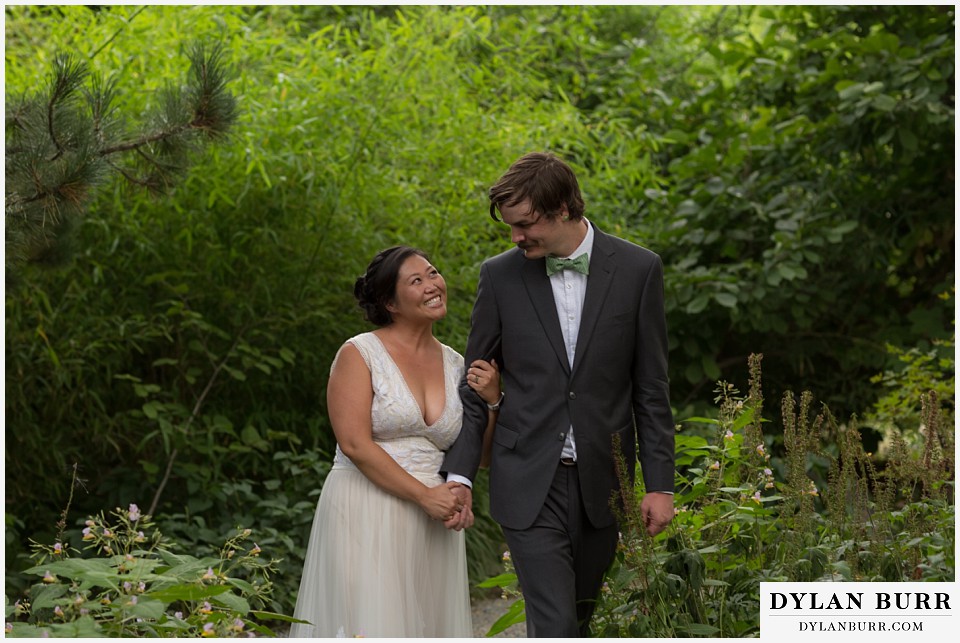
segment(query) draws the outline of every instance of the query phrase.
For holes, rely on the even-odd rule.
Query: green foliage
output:
[[[27,540],[48,541],[75,462],[82,465],[76,503],[84,514],[148,497],[159,525],[190,547],[206,553],[236,521],[264,526],[286,587],[274,597],[276,611],[290,612],[314,504],[334,442],[326,415],[325,389],[331,360],[345,338],[367,329],[351,296],[352,282],[375,252],[398,241],[424,247],[448,279],[448,318],[435,329],[443,342],[463,350],[480,261],[509,247],[505,234],[486,215],[486,190],[517,156],[532,149],[553,149],[569,159],[580,176],[590,218],[600,227],[658,251],[665,260],[672,394],[681,416],[707,413],[709,382],[735,379],[749,352],[762,350],[772,399],[796,381],[846,415],[870,409],[878,394],[859,374],[897,369],[884,346],[927,348],[950,335],[951,310],[935,299],[953,279],[953,92],[953,7],[425,6],[7,6],[6,96],[28,96],[44,84],[58,52],[69,52],[117,93],[110,105],[139,124],[164,111],[168,86],[185,68],[184,39],[222,43],[221,60],[236,73],[226,87],[237,100],[234,136],[195,155],[174,193],[159,200],[119,182],[104,184],[75,221],[73,262],[46,271],[26,264],[6,294],[7,590],[21,590]],[[499,550],[499,529],[480,510],[480,528],[468,533],[472,574],[481,579]],[[828,454],[809,457],[819,485],[829,475]],[[734,468],[754,467],[755,453]]]
[[[249,543],[252,531],[239,528],[214,556],[200,558],[172,552],[170,544],[133,503],[126,511],[118,508],[107,519],[102,513],[87,520],[82,539],[93,556],[77,557],[81,552],[62,540],[50,545],[35,544],[34,566],[23,573],[40,578],[22,598],[11,605],[5,596],[6,635],[16,637],[52,636],[57,637],[236,637],[256,633],[262,635],[274,634],[260,620],[290,620],[284,616],[258,610],[273,590],[269,578],[276,565],[261,558],[259,545]]]
[[[857,371],[865,366],[879,371],[888,359],[882,346],[946,336],[953,314],[930,303],[929,296],[947,290],[953,281],[953,65],[953,10],[940,7],[623,7],[601,11],[565,8],[579,22],[540,64],[577,108],[590,131],[606,135],[603,146],[574,142],[561,148],[584,168],[589,215],[623,223],[623,233],[658,251],[664,259],[674,398],[681,409],[697,403],[700,390],[744,364],[750,351],[768,355],[767,382],[777,397],[799,376],[836,410],[854,414],[869,406],[872,391]]]
[[[504,631],[514,625],[525,622],[525,602],[518,584],[518,578],[513,565],[510,551],[505,551],[502,556],[504,571],[476,585],[481,589],[499,588],[503,599],[513,599],[506,612],[492,624],[485,636],[492,637]]]
[[[631,488],[622,462],[619,473],[622,486],[621,541],[601,592],[593,622],[593,635],[604,637],[755,637],[758,632],[760,582],[861,581],[954,581],[955,575],[954,444],[940,445],[938,436],[953,432],[932,409],[923,419],[929,428],[923,458],[913,457],[901,447],[881,470],[864,450],[855,424],[839,427],[827,408],[811,420],[812,395],[804,392],[798,405],[790,392],[783,399],[785,454],[782,459],[770,456],[756,416],[761,398],[759,356],[751,356],[750,395],[742,396],[729,382],[718,385],[718,419],[695,417],[686,422],[713,426],[710,438],[682,433],[676,439],[677,476],[674,520],[665,532],[652,539],[647,533],[638,502],[644,490]],[[810,477],[816,457],[826,458],[830,467],[829,481],[821,486]],[[519,597],[507,558],[507,572],[486,582]],[[841,437],[834,457],[826,453],[820,437],[832,431]],[[505,626],[522,617],[522,605],[516,602],[502,620]]]
[[[141,82],[144,92],[123,96],[125,110],[149,110],[172,67],[167,54],[179,46],[179,32],[219,38],[238,77],[231,86],[238,95],[240,133],[226,145],[210,150],[202,168],[188,172],[175,198],[160,203],[118,188],[101,196],[79,229],[81,251],[63,272],[26,271],[24,288],[7,294],[8,405],[17,437],[8,444],[7,467],[13,524],[20,535],[42,532],[56,500],[68,492],[62,472],[78,461],[88,490],[98,498],[122,504],[132,497],[152,497],[156,516],[202,515],[209,525],[230,523],[231,514],[214,504],[201,509],[203,490],[251,479],[256,495],[278,473],[273,453],[317,449],[331,453],[333,440],[324,412],[324,388],[331,358],[345,338],[366,329],[351,297],[352,281],[375,251],[399,238],[427,248],[446,273],[454,306],[438,332],[453,347],[463,347],[477,263],[490,252],[480,246],[463,264],[450,261],[480,242],[494,248],[494,236],[471,239],[468,208],[450,209],[450,198],[483,200],[482,191],[515,151],[529,147],[525,134],[551,121],[556,109],[534,110],[532,100],[513,103],[506,97],[491,99],[484,114],[469,102],[492,71],[482,66],[464,77],[454,72],[457,58],[484,44],[492,24],[475,10],[459,13],[425,9],[421,20],[396,22],[358,11],[347,23],[304,31],[311,9],[228,7],[192,10],[155,6],[142,11],[117,7],[94,14],[69,6],[51,13],[28,7],[6,24],[30,22],[7,43],[32,42],[65,17],[83,26],[84,39],[65,38],[62,46],[86,53],[110,41],[89,64]],[[24,58],[7,68],[7,88],[29,84],[45,59],[41,53],[36,71]],[[496,151],[481,163],[447,151],[455,144]],[[508,152],[500,151],[502,122],[511,122],[519,139]],[[47,485],[36,485],[35,470],[50,471]],[[489,544],[496,530],[488,521],[480,540]],[[524,76],[518,68],[502,79],[519,84]],[[464,188],[465,171],[478,173]],[[121,52],[138,51],[133,61]]]
[[[184,170],[187,154],[198,146],[199,140],[218,140],[230,129],[235,119],[235,99],[226,89],[226,73],[219,48],[210,49],[198,44],[190,50],[190,78],[182,90],[167,87],[159,112],[150,116],[150,129],[133,135],[123,130],[121,118],[114,104],[118,91],[116,78],[106,80],[99,75],[89,79],[88,65],[67,52],[55,55],[46,89],[9,100],[6,111],[5,224],[7,281],[11,284],[23,261],[54,263],[64,261],[76,225],[97,189],[112,175],[117,173],[132,183],[156,191],[169,187],[176,175]]]
[[[953,337],[948,340],[935,340],[927,351],[917,347],[902,349],[892,345],[888,346],[888,351],[899,361],[899,368],[887,370],[871,379],[875,383],[880,384],[886,392],[876,403],[872,411],[865,416],[864,421],[871,425],[879,426],[891,440],[895,434],[900,434],[910,443],[916,444],[921,443],[922,437],[919,432],[926,428],[921,421],[923,410],[921,402],[926,393],[933,393],[941,405],[941,411],[946,414],[945,423],[952,426],[955,415],[953,398],[955,390],[955,341]],[[886,450],[886,444],[881,444],[881,449]]]
[[[305,552],[321,487],[332,465],[332,455],[320,450],[309,449],[299,453],[280,451],[274,452],[275,473],[262,480],[238,476],[224,480],[204,479],[198,474],[192,476],[190,495],[181,512],[166,514],[158,520],[163,532],[182,548],[203,556],[217,555],[217,544],[221,534],[228,533],[236,524],[257,524],[258,545],[270,552],[282,574],[273,575],[273,590],[266,600],[268,609],[280,613],[292,613],[293,600],[299,588]]]

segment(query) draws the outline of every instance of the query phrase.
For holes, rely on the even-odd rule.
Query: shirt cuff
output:
[[[452,473],[447,473],[447,482],[456,482],[468,487],[472,490],[472,482],[468,478]]]

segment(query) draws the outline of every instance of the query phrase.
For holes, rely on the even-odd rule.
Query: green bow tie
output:
[[[547,275],[551,276],[560,271],[567,269],[573,270],[581,273],[585,275],[589,275],[589,255],[585,253],[572,259],[568,258],[559,258],[550,256],[546,257],[546,267]]]

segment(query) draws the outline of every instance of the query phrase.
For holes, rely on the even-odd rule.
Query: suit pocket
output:
[[[619,325],[632,323],[636,319],[636,315],[630,311],[626,311],[606,316],[601,318],[601,323],[614,326]]]
[[[629,312],[623,312],[613,315],[605,316],[601,316],[597,323],[596,329],[598,333],[605,337],[609,337],[611,334],[618,338],[632,331],[636,324],[636,319],[635,315]]]
[[[492,441],[507,449],[514,449],[518,440],[519,433],[500,424],[497,424],[494,429]]]
[[[622,378],[622,368],[627,366],[634,350],[636,323],[636,318],[631,312],[621,312],[611,316],[600,316],[589,340],[585,355],[591,360],[606,367],[616,366],[615,370],[603,374],[615,379]]]

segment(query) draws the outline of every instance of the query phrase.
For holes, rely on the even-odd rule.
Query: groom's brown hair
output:
[[[571,220],[577,220],[582,217],[585,208],[576,176],[572,169],[556,155],[546,152],[530,152],[513,163],[505,174],[489,189],[490,207],[490,216],[496,221],[500,222],[499,212],[500,206],[512,206],[530,198],[532,210],[547,219],[556,218],[565,204]]]

